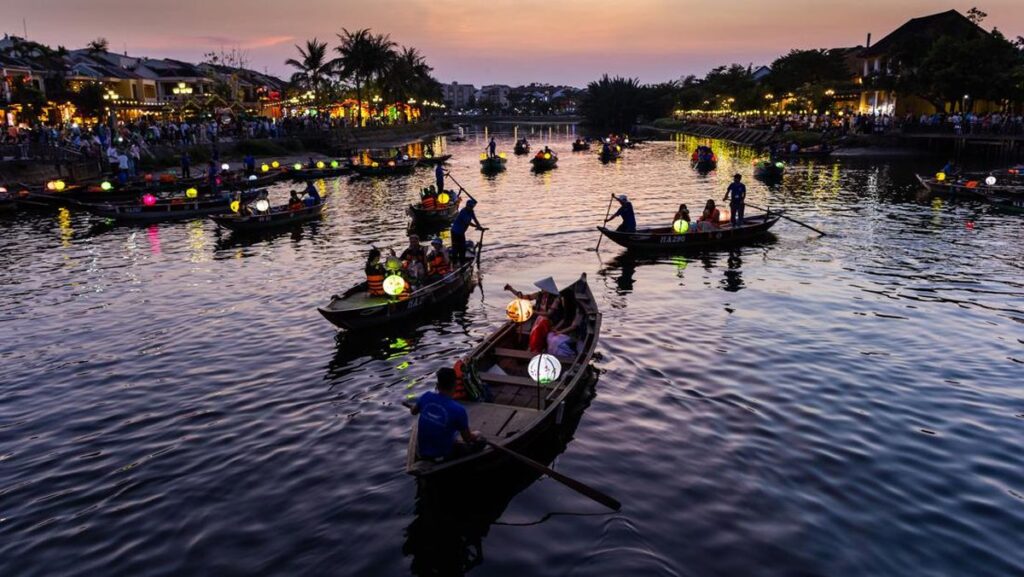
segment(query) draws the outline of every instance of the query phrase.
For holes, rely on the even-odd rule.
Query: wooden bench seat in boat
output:
[[[496,347],[493,351],[496,356],[508,358],[528,360],[532,359],[536,354],[528,350],[512,349],[510,348]],[[564,369],[565,365],[570,364],[575,361],[573,357],[557,357],[562,364]]]
[[[471,428],[479,431],[486,436],[493,437],[502,437],[509,436],[517,432],[534,421],[540,411],[531,408],[511,406],[489,403],[466,402],[464,405],[468,413]]]

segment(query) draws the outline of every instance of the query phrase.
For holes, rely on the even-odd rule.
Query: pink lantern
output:
[[[145,206],[152,206],[156,204],[157,200],[155,196],[148,193],[142,196],[142,201]]]

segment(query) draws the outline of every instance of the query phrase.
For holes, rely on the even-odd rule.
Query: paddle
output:
[[[606,215],[605,220],[603,224],[607,223],[608,216],[610,215],[610,209],[612,205],[612,201],[615,199],[615,195],[611,193],[607,209],[606,210]],[[602,233],[599,237],[599,240],[595,248],[595,252],[599,250],[600,243],[603,239],[604,235]]]
[[[451,181],[459,187],[461,193],[465,193],[471,200],[477,200],[449,173],[451,172],[446,172],[445,175],[452,180]]]
[[[814,231],[823,236],[827,235],[826,233],[814,227],[795,219],[788,217],[783,214],[777,212],[778,215],[785,219],[795,223],[809,229]],[[746,205],[756,209],[764,210],[770,214],[768,210],[760,206],[749,203],[745,203]]]
[[[517,452],[484,438],[486,444],[496,450],[526,465],[573,490],[603,505],[616,512],[621,510],[621,503],[612,497],[577,480],[556,471],[536,461]],[[414,406],[409,400],[403,400],[402,405],[410,409]]]

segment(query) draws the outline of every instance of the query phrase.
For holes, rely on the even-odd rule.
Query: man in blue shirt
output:
[[[255,158],[250,154],[248,154],[244,157],[243,162],[245,169],[246,176],[253,175],[257,172],[256,171]]]
[[[620,208],[612,215],[605,219],[605,224],[614,218],[621,217],[623,221],[616,230],[620,232],[635,232],[636,228],[635,216],[633,207],[627,196],[623,194],[615,197],[620,203]]]
[[[436,185],[438,194],[444,191],[444,182],[445,172],[443,167],[441,163],[438,163],[435,168],[435,173]]]
[[[466,244],[465,233],[471,225],[478,230],[484,230],[476,218],[474,208],[477,203],[475,199],[470,199],[460,211],[454,220],[451,229],[451,240],[455,258],[460,264],[465,260],[466,248]]]
[[[309,181],[304,192],[306,196],[304,203],[306,207],[312,207],[321,203],[321,197],[314,183]]]
[[[746,190],[745,186],[741,181],[743,177],[739,174],[734,174],[734,180],[729,186],[723,200],[730,200],[730,218],[731,226],[735,228],[742,225],[745,205],[745,200]]]
[[[478,433],[470,431],[467,410],[453,398],[456,385],[456,374],[452,368],[443,368],[437,371],[437,392],[429,391],[420,396],[416,403],[411,409],[412,414],[419,416],[417,425],[418,453],[422,459],[437,459],[456,458],[469,452],[476,447],[481,439]],[[456,443],[456,435],[461,435],[463,443]]]

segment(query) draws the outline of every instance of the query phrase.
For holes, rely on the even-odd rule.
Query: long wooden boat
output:
[[[785,164],[780,161],[773,162],[768,160],[762,160],[754,163],[753,173],[755,178],[759,178],[767,180],[777,179],[781,179],[785,170]]]
[[[341,295],[334,295],[328,304],[318,309],[322,316],[337,327],[352,330],[380,328],[408,319],[420,313],[434,310],[470,289],[473,269],[475,264],[477,251],[482,250],[482,243],[477,243],[472,250],[467,250],[466,261],[462,263],[449,274],[415,290],[406,297],[400,298],[385,296],[370,296],[367,291],[367,285],[365,281],[356,285]]]
[[[831,155],[835,148],[825,147],[824,148],[812,149],[802,149],[795,152],[777,150],[775,153],[775,158],[794,159],[806,159],[825,158]]]
[[[558,156],[552,152],[544,152],[540,152],[531,159],[532,170],[536,172],[541,172],[557,168]]]
[[[1014,184],[1006,179],[999,179],[995,185],[989,185],[985,183],[986,176],[948,178],[940,181],[935,177],[927,178],[917,173],[916,177],[920,184],[930,193],[937,196],[972,198],[985,199],[993,197],[1005,197],[1024,196],[1024,186]]]
[[[771,211],[766,214],[745,217],[743,225],[734,228],[726,221],[714,230],[702,232],[691,231],[684,234],[677,233],[670,227],[638,229],[634,232],[622,232],[599,226],[598,230],[612,241],[630,250],[645,251],[659,251],[668,252],[715,248],[743,243],[755,240],[767,234],[782,216],[783,211]]]
[[[284,172],[287,178],[300,181],[333,178],[349,174],[354,170],[350,159],[327,161],[312,165],[308,164],[304,165],[297,169],[293,166],[288,167]]]
[[[621,157],[621,148],[617,145],[611,145],[607,149],[603,148],[599,153],[600,162],[607,163],[617,160]]]
[[[433,226],[442,226],[451,222],[458,213],[461,201],[461,197],[449,192],[450,196],[455,200],[444,205],[438,205],[434,208],[430,209],[425,209],[421,203],[414,204],[409,206],[408,212],[412,219],[415,226],[420,226],[424,227]]]
[[[528,142],[524,140],[520,140],[515,143],[514,148],[514,155],[524,155],[529,153],[531,148]]]
[[[490,441],[515,451],[529,453],[532,445],[561,420],[566,406],[585,388],[590,376],[590,363],[598,343],[602,317],[587,281],[585,274],[561,293],[576,302],[577,314],[584,316],[577,336],[575,356],[559,358],[562,367],[560,377],[551,383],[538,384],[528,376],[528,364],[533,355],[525,346],[533,320],[520,324],[507,322],[473,349],[466,359],[467,368],[464,372],[473,389],[485,391],[485,398],[458,401],[467,409],[471,429],[477,430]],[[488,446],[477,452],[458,458],[441,461],[421,459],[418,454],[417,426],[414,421],[407,451],[407,473],[426,479],[503,467],[508,457]]]
[[[227,212],[233,197],[229,192],[192,199],[177,196],[170,198],[158,199],[151,206],[138,201],[117,203],[79,203],[75,205],[101,217],[126,222],[147,223],[197,218]],[[262,191],[255,190],[242,192],[243,200],[256,198]]]
[[[272,207],[269,212],[265,214],[243,215],[235,213],[227,214],[210,215],[210,219],[214,221],[220,227],[236,232],[259,232],[297,225],[314,220],[320,217],[325,205],[323,199],[320,203],[297,210],[290,210],[287,205]]]
[[[427,155],[418,158],[419,164],[427,166],[433,166],[446,163],[452,158],[452,154],[446,154],[442,155],[432,156]]]
[[[413,158],[404,159],[398,158],[390,159],[373,159],[367,164],[356,164],[352,166],[353,170],[361,176],[376,177],[407,175],[412,173],[418,163],[417,159]]]
[[[489,173],[499,172],[505,170],[506,168],[507,159],[500,156],[495,156],[493,157],[485,157],[480,160],[481,170],[482,172]]]
[[[22,204],[32,207],[73,207],[85,204],[120,203],[138,202],[144,194],[161,195],[171,191],[185,197],[186,191],[191,188],[196,189],[196,199],[203,199],[213,194],[213,189],[204,179],[197,181],[193,180],[172,188],[152,188],[133,186],[119,186],[111,182],[111,187],[105,187],[100,183],[67,185],[63,190],[49,190],[44,186],[36,189],[26,188],[26,193],[20,195]],[[277,171],[256,176],[255,180],[247,178],[223,180],[219,189],[238,188],[247,189],[264,188],[280,179],[282,174]]]

